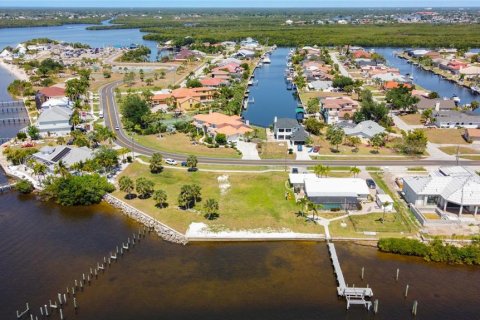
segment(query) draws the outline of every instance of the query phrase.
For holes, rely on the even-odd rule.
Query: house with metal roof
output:
[[[55,165],[61,161],[67,168],[74,164],[80,162],[84,162],[93,158],[94,154],[92,150],[87,147],[61,146],[49,147],[51,146],[47,146],[40,149],[40,151],[32,155],[33,159],[34,159],[47,165],[52,172]]]
[[[458,167],[444,167],[433,173],[428,176],[423,176],[405,177],[403,180],[403,187],[402,191],[407,202],[419,208],[437,208],[446,212],[454,213],[460,216],[463,214],[472,214],[476,217],[480,203],[480,177],[472,170],[466,167]]]
[[[301,144],[305,144],[308,137],[308,133],[304,129],[299,123],[298,120],[291,118],[279,118],[275,117],[273,125],[274,136],[275,140],[290,141],[291,144],[296,145]]]
[[[432,99],[424,97],[420,95],[416,95],[419,99],[415,106],[418,110],[422,111],[427,109],[431,109],[437,111],[453,110],[458,107],[453,99],[444,99],[438,98]]]
[[[70,118],[73,112],[71,109],[64,107],[55,106],[43,110],[39,116],[35,125],[39,130],[40,134],[62,135],[66,135],[70,133],[71,129]]]
[[[434,123],[437,127],[442,128],[480,128],[480,115],[472,112],[461,112],[453,110],[449,110],[447,111],[442,111],[434,112],[433,115],[435,119]]]

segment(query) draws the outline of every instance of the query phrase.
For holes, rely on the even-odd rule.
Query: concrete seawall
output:
[[[145,225],[145,226],[153,228],[156,232],[163,240],[175,243],[184,245],[188,243],[188,239],[181,233],[154,219],[143,212],[133,207],[119,199],[110,194],[106,194],[104,197],[104,201],[108,203],[114,207],[121,210],[124,214],[133,219]]]

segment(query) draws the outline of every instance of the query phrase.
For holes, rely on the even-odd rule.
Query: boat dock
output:
[[[373,302],[365,299],[373,297],[373,293],[372,289],[367,286],[366,288],[356,287],[355,286],[349,287],[346,283],[339,261],[334,244],[329,242],[327,244],[331,259],[334,270],[338,284],[337,291],[338,296],[346,297],[345,298],[347,301],[347,310],[352,305],[356,304],[363,305],[369,310]]]

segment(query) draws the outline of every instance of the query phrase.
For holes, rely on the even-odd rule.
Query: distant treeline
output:
[[[8,19],[0,19],[0,28],[17,28],[38,27],[59,26],[69,24],[96,24],[101,23],[102,19],[98,18],[91,18],[73,19],[69,19],[65,18],[63,19],[44,19],[36,20],[26,19],[22,20],[16,19],[18,20]]]
[[[437,239],[427,244],[415,239],[400,238],[384,238],[379,240],[378,247],[380,251],[405,255],[423,257],[426,261],[441,262],[452,264],[457,264],[480,265],[480,239],[476,238],[470,245],[459,247],[445,243]]]

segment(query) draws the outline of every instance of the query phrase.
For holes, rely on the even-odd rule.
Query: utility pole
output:
[[[457,144],[456,157],[456,164],[458,167],[459,163],[459,147]]]

